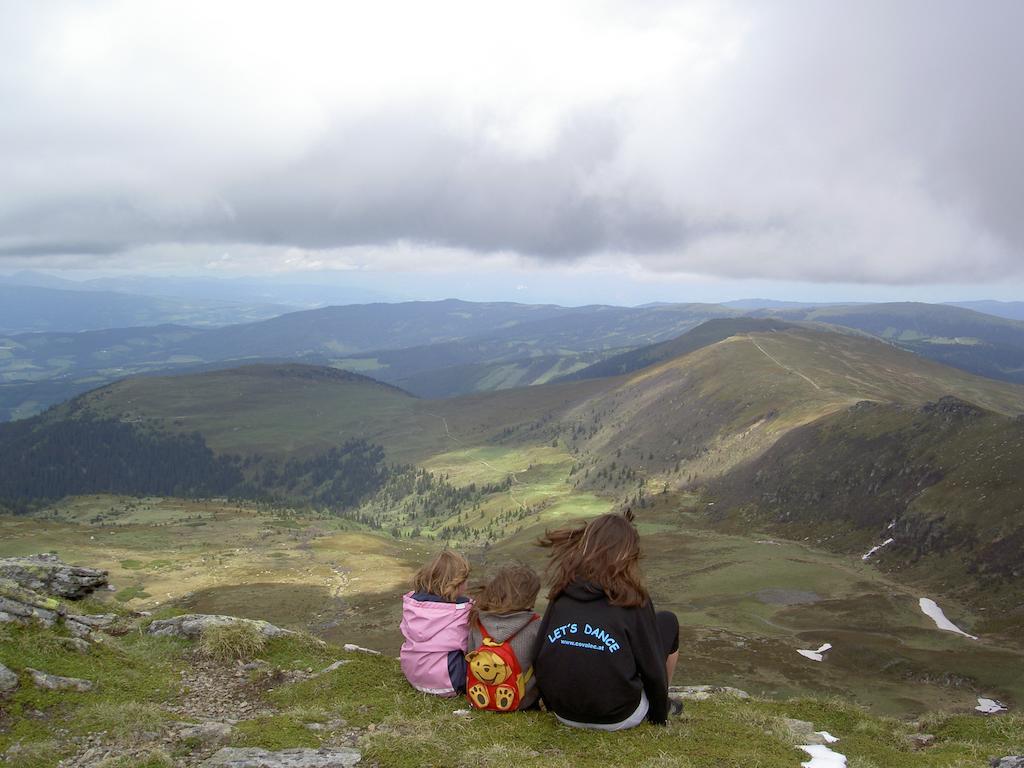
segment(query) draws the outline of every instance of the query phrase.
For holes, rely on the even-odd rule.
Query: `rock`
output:
[[[48,627],[54,626],[65,611],[57,599],[40,595],[28,589],[11,579],[0,577],[0,623],[11,622],[23,624],[37,621]]]
[[[57,642],[63,647],[69,650],[84,654],[88,653],[91,649],[91,645],[85,640],[77,637],[63,638],[57,638]]]
[[[821,733],[815,731],[813,723],[796,719],[788,718],[780,718],[781,722],[791,734],[794,743],[804,745],[824,745],[829,742]]]
[[[203,746],[207,748],[221,747],[229,742],[232,734],[232,726],[227,723],[215,721],[209,721],[197,724],[180,723],[175,737],[180,740],[195,739]]]
[[[1024,756],[1019,755],[1017,756],[1008,756],[1000,758],[993,758],[990,762],[991,768],[1024,768]]]
[[[669,686],[669,697],[677,700],[702,701],[715,696],[732,696],[742,699],[747,699],[751,696],[745,691],[733,687],[723,686],[697,685],[699,686]]]
[[[350,643],[346,643],[343,647],[344,650],[350,652],[357,652],[375,655],[381,655],[380,651],[375,650],[363,647]]]
[[[202,764],[208,768],[346,768],[357,765],[361,759],[361,754],[356,749],[347,748],[294,749],[272,752],[256,748],[223,748]]]
[[[74,618],[70,617],[65,617],[64,625],[73,636],[82,639],[87,638],[92,634],[92,629],[87,625],[78,621]]]
[[[911,746],[915,749],[923,749],[932,746],[935,742],[936,737],[932,734],[913,734],[908,737],[908,740]]]
[[[73,600],[81,599],[107,584],[107,571],[68,565],[52,554],[41,554],[27,557],[0,559],[0,578],[9,579],[27,589]]]
[[[81,692],[86,692],[92,690],[94,686],[91,681],[75,678],[64,677],[52,675],[30,668],[24,670],[31,675],[34,683],[37,687],[52,690],[73,690]]]
[[[19,682],[17,674],[0,662],[0,696],[7,694],[17,689]]]
[[[313,675],[314,678],[335,671],[348,663],[352,660],[338,660]]]
[[[293,631],[280,628],[266,621],[241,618],[232,616],[197,614],[188,614],[152,622],[146,630],[148,634],[156,636],[171,636],[189,639],[198,639],[204,630],[208,628],[238,624],[246,624],[255,627],[260,633],[269,638],[297,634]]]
[[[113,624],[119,617],[115,614],[107,614],[79,615],[69,614],[67,618],[83,624],[91,628],[106,628]]]

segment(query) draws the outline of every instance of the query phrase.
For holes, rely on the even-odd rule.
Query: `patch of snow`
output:
[[[839,738],[832,735],[826,731],[819,732],[815,732],[822,736],[827,744],[831,744],[839,741]]]
[[[823,745],[801,745],[797,748],[804,750],[812,759],[801,763],[801,768],[844,768],[847,764],[845,755],[838,753]]]
[[[919,603],[921,610],[933,620],[938,628],[942,630],[957,633],[974,640],[978,640],[977,636],[971,635],[963,631],[949,620],[945,615],[941,608],[932,600],[928,598],[920,598]]]
[[[797,649],[797,652],[801,655],[811,660],[819,662],[823,661],[823,654],[832,649],[833,646],[829,643],[825,643],[816,650]]]
[[[867,553],[862,556],[862,560],[868,560],[871,556],[884,547],[894,542],[894,538],[887,538],[882,544],[872,547]]]
[[[892,530],[895,526],[897,521],[894,519],[888,524],[887,529],[888,530]]]
[[[1004,711],[1007,711],[1007,707],[1000,702],[992,699],[979,697],[978,700],[978,706],[975,707],[976,710],[984,714],[993,714]]]

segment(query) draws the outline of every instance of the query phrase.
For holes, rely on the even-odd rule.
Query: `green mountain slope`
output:
[[[739,334],[615,381],[615,385],[572,411],[562,433],[595,471],[606,470],[599,480],[590,475],[588,485],[622,484],[624,471],[671,478],[672,482],[702,482],[762,453],[788,431],[864,401],[922,404],[952,394],[1005,415],[1024,412],[1024,388],[976,376],[922,359],[882,342],[865,337],[807,329],[796,329],[780,332]]]
[[[810,321],[857,329],[890,341],[921,356],[981,375],[1020,383],[1024,381],[1024,323],[955,306],[914,303],[889,303],[774,310],[762,310],[754,314],[795,321]]]
[[[937,578],[946,594],[955,594],[979,583],[996,597],[1024,574],[1024,479],[1019,470],[1024,453],[1024,419],[991,412],[949,396],[921,406],[864,402],[789,432],[760,457],[709,484],[708,495],[716,500],[716,514],[755,514],[790,529],[807,530],[819,525],[832,539],[832,546],[855,552],[894,539],[873,556],[889,570],[907,567]]]
[[[795,326],[777,321],[746,318],[710,320],[676,338],[615,355],[575,372],[560,377],[558,381],[571,381],[627,374],[683,355],[740,333],[747,333],[785,330]]]

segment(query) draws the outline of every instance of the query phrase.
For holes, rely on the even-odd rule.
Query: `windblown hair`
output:
[[[639,607],[649,602],[649,595],[639,568],[640,550],[638,532],[634,525],[632,511],[627,509],[624,514],[606,514],[593,519],[581,526],[547,531],[537,542],[540,546],[550,548],[550,559],[546,572],[550,587],[547,599],[554,600],[573,581],[584,580],[600,586],[608,598],[610,604],[625,607]]]
[[[480,611],[504,614],[533,609],[541,584],[538,574],[529,566],[522,564],[509,564],[501,567],[489,581],[474,592],[474,605],[470,618],[470,623],[476,622]]]
[[[413,580],[413,589],[417,592],[425,592],[437,595],[450,602],[454,602],[459,595],[460,587],[467,581],[470,571],[470,566],[466,559],[457,553],[450,550],[444,550],[423,566],[419,570]]]

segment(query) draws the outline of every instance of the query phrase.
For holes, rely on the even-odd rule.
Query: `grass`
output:
[[[70,746],[59,738],[61,733],[77,735],[103,731],[114,737],[131,741],[141,732],[157,730],[172,717],[163,707],[176,696],[175,667],[182,660],[183,644],[173,639],[153,638],[136,633],[120,638],[105,637],[103,644],[95,644],[88,654],[80,654],[61,645],[57,632],[34,627],[24,628],[0,624],[0,662],[18,671],[29,667],[57,675],[87,679],[97,684],[94,690],[86,693],[45,691],[32,686],[27,675],[22,674],[22,684],[4,704],[4,713],[0,718],[0,754],[16,743],[28,750],[18,758],[27,766],[49,766],[68,753]]]
[[[395,658],[345,652],[337,647],[299,637],[270,639],[258,654],[274,670],[322,669],[339,658],[349,662],[327,674],[298,682],[257,687],[271,713],[239,721],[233,731],[231,745],[273,750],[319,746],[338,729],[311,730],[306,725],[340,719],[346,732],[356,731],[364,762],[386,766],[443,766],[505,768],[511,759],[521,765],[599,767],[606,765],[792,768],[804,758],[783,718],[798,718],[841,737],[836,749],[848,756],[850,766],[886,768],[944,768],[979,765],[990,756],[1010,754],[1021,745],[1024,717],[1016,714],[985,718],[955,714],[934,714],[914,723],[876,716],[840,697],[781,700],[721,698],[687,704],[686,715],[662,728],[646,724],[618,735],[580,731],[560,726],[552,715],[540,712],[500,715],[482,712],[456,715],[455,710],[466,708],[463,698],[443,699],[414,691],[405,680]],[[100,733],[116,749],[106,766],[171,766],[173,756],[145,742],[146,735],[181,717],[167,709],[175,700],[177,673],[190,662],[187,643],[151,637],[135,632],[120,638],[107,638],[88,655],[71,654],[60,647],[54,630],[6,628],[0,638],[0,660],[17,670],[30,666],[100,682],[95,691],[79,694],[53,694],[23,684],[9,702],[0,722],[0,753],[18,742],[17,764],[37,768],[51,768],[75,751],[65,735]],[[918,731],[935,734],[935,746],[914,752],[907,738]],[[182,744],[171,753],[194,750],[197,744]],[[132,758],[117,754],[117,748],[137,750]],[[272,672],[267,681],[282,679]]]
[[[202,633],[199,643],[199,651],[209,657],[221,662],[227,662],[235,660],[250,660],[260,653],[266,645],[266,637],[252,624],[239,623],[208,627]]]

